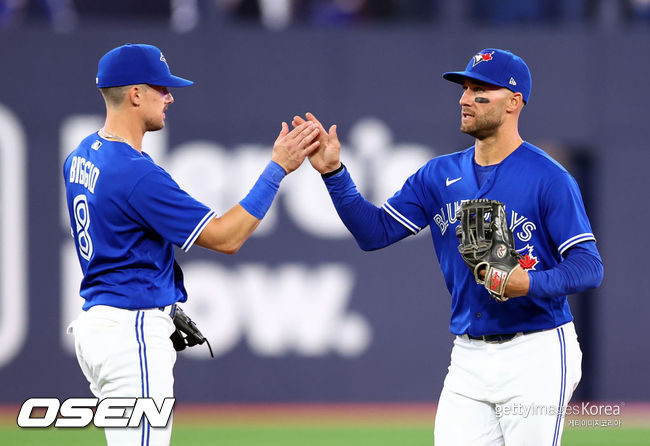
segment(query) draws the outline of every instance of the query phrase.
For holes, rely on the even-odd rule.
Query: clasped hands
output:
[[[297,169],[307,157],[314,168],[322,174],[337,170],[340,166],[340,152],[341,146],[336,131],[336,125],[332,125],[328,132],[312,113],[306,113],[306,119],[296,115],[292,121],[293,130],[289,131],[288,125],[283,121],[282,129],[274,144],[271,159],[279,164],[288,173]]]

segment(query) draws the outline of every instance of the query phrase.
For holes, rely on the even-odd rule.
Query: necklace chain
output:
[[[126,143],[130,145],[126,139],[117,135],[108,132],[103,128],[102,127],[99,131],[101,137],[103,134],[103,136],[119,140]]]
[[[122,142],[123,142],[136,150],[126,139],[122,137],[108,132],[102,127],[98,132],[102,137],[116,139]]]

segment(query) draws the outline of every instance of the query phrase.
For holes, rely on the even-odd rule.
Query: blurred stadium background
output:
[[[650,245],[648,191],[649,142],[650,0],[0,0],[0,296],[0,444],[54,444],[66,434],[61,444],[103,444],[98,432],[20,431],[14,427],[19,404],[30,397],[90,396],[64,329],[82,304],[77,296],[79,273],[62,197],[61,161],[82,137],[102,126],[103,104],[94,84],[97,61],[108,49],[129,42],[159,45],[174,73],[196,81],[194,87],[173,91],[176,103],[169,109],[166,130],[147,136],[146,150],[189,191],[223,213],[244,195],[267,160],[281,122],[311,110],[326,123],[337,123],[344,146],[343,157],[365,195],[380,205],[424,160],[472,145],[471,139],[458,131],[458,87],[442,80],[441,72],[464,67],[471,55],[486,46],[509,49],[525,58],[533,74],[532,96],[521,118],[521,136],[547,150],[568,168],[580,183],[605,265],[605,280],[600,289],[570,298],[584,354],[582,380],[573,401],[620,406],[619,417],[586,414],[566,427],[565,444],[650,444],[650,349],[645,330],[650,309],[644,255]],[[216,360],[200,347],[179,356],[176,368],[177,424],[173,444],[247,444],[243,438],[260,430],[254,444],[291,444],[273,435],[282,431],[299,444],[431,444],[435,406],[448,363],[452,337],[448,331],[449,301],[427,232],[379,252],[362,253],[337,218],[318,176],[308,165],[285,180],[272,211],[249,243],[233,258],[197,249],[179,256],[190,297],[185,307],[213,344]],[[199,423],[211,440],[192,440]],[[357,431],[355,435],[337,438],[336,429]]]

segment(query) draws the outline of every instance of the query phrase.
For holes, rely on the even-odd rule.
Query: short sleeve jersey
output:
[[[98,304],[130,309],[141,309],[161,307],[187,299],[182,273],[174,258],[174,244],[187,252],[215,214],[212,210],[183,191],[167,172],[159,166],[144,152],[140,153],[126,143],[107,140],[94,133],[85,138],[65,160],[63,170],[71,228],[83,274],[79,295],[85,299],[84,310]]]
[[[475,147],[431,160],[408,179],[401,189],[383,205],[383,209],[414,234],[429,225],[435,249],[448,289],[452,296],[451,332],[460,335],[468,333],[475,336],[547,329],[556,327],[573,319],[565,296],[547,297],[530,296],[498,302],[490,298],[484,287],[476,283],[472,274],[457,250],[458,242],[455,231],[458,224],[457,213],[463,201],[481,198],[497,200],[505,204],[509,225],[514,234],[515,248],[523,255],[522,268],[533,270],[550,269],[561,261],[566,250],[579,243],[595,240],[576,181],[564,168],[539,148],[525,142],[492,170],[480,189],[476,178],[473,165]]]

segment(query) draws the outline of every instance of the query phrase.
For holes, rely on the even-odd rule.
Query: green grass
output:
[[[172,438],[172,446],[205,446],[209,445],[228,446],[414,446],[432,446],[433,436],[431,427],[388,427],[372,426],[358,427],[260,426],[251,425],[208,427],[175,426]],[[98,429],[21,429],[13,427],[0,427],[0,446],[105,446],[104,433]],[[571,428],[567,426],[563,438],[563,446],[611,446],[638,446],[650,444],[650,428]]]
[[[624,446],[648,446],[650,443],[650,428],[569,428],[565,427],[563,438],[562,445],[567,446],[603,446],[607,445]]]
[[[212,438],[212,443],[207,442],[205,432],[197,432],[189,428],[181,428],[174,432],[172,444],[177,444],[181,446],[196,446],[210,444],[233,446],[327,446],[382,446],[387,445],[415,446],[432,444],[432,431],[428,428],[369,427],[352,428],[328,427],[295,427],[289,428],[275,427],[226,427],[212,429],[207,438]]]

